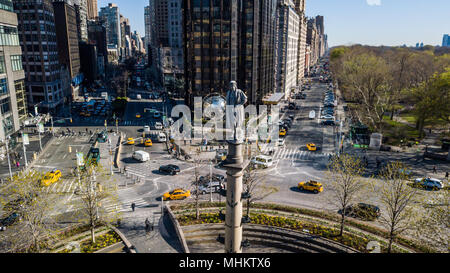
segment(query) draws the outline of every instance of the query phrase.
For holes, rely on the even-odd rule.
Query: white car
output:
[[[278,146],[284,146],[285,144],[285,138],[279,138],[278,141]]]
[[[156,122],[154,126],[156,130],[162,130],[163,128],[163,126],[161,122]]]
[[[325,115],[321,116],[321,119],[328,120],[334,120],[335,119],[334,116],[330,115]]]
[[[443,182],[441,180],[428,177],[429,178],[418,178],[414,180],[415,185],[423,187],[427,189],[435,189],[439,190],[444,188]]]
[[[160,133],[157,138],[158,142],[166,142],[167,139],[165,134],[164,133]]]
[[[316,113],[314,110],[309,113],[309,118],[311,119],[315,119],[316,115]]]
[[[144,133],[146,134],[150,134],[151,132],[150,126],[146,125],[145,127],[144,125]]]
[[[251,162],[252,164],[258,167],[268,168],[272,166],[273,165],[273,161],[272,157],[268,156],[260,155],[255,157],[251,160]]]

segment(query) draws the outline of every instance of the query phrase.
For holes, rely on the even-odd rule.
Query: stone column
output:
[[[243,159],[242,148],[242,144],[237,144],[229,143],[227,160],[225,166],[227,170],[227,188],[226,209],[225,232],[225,253],[241,253],[242,249],[241,245],[242,241],[242,200],[241,200],[243,188],[243,171],[246,166],[246,164]]]

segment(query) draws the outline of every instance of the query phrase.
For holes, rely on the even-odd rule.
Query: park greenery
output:
[[[372,131],[389,134],[395,119],[404,116],[408,117],[407,121],[413,123],[419,137],[424,137],[424,129],[431,126],[441,126],[447,129],[450,124],[450,53],[442,52],[430,47],[421,50],[393,47],[373,47],[354,45],[354,46],[333,48],[330,54],[330,65],[334,78],[342,93],[344,100],[352,104],[354,122],[361,122],[369,126]]]

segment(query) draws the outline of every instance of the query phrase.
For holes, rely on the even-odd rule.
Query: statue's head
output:
[[[237,89],[237,85],[236,81],[230,81],[230,90],[232,91],[236,91]]]

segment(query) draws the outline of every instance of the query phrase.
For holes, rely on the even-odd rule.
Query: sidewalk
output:
[[[124,213],[120,227],[118,228],[135,248],[137,253],[182,253],[182,248],[177,236],[174,228],[167,215],[161,216],[161,209],[159,205],[154,207],[136,208],[135,212],[132,211]],[[147,233],[145,229],[145,220],[148,218],[151,224],[154,219],[154,230]]]
[[[10,158],[11,170],[13,175],[18,172],[22,171],[25,167],[25,159],[23,147],[22,143],[22,139],[20,138],[15,148],[10,150]],[[29,134],[30,144],[26,146],[26,158],[29,166],[34,160],[34,153],[38,157],[40,152],[39,135],[37,134]],[[9,172],[8,159],[5,152],[5,157],[0,162],[0,178],[4,179],[9,177]],[[47,145],[53,137],[51,133],[49,132],[41,134],[41,139],[42,149],[44,150]],[[16,162],[19,161],[19,167],[17,167]]]

